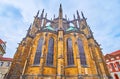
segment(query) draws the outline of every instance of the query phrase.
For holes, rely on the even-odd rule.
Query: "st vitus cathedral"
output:
[[[74,19],[72,20],[68,20],[66,16],[64,19],[63,15],[62,6],[60,5],[58,17],[54,17],[52,20],[47,19],[47,15],[46,13],[44,17],[44,9],[42,12],[40,16],[39,15],[39,10],[36,16],[33,23],[28,30],[26,37],[20,42],[16,52],[14,56],[13,62],[10,69],[9,73],[6,75],[5,79],[112,79],[110,74],[105,63],[100,47],[100,46],[96,41],[93,36],[92,32],[90,28],[87,24],[86,19],[81,11],[82,19],[80,16],[78,10],[77,13],[77,19],[74,14]]]

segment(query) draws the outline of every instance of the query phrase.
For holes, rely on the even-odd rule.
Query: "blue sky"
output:
[[[83,11],[86,18],[87,18],[87,22],[90,27],[92,30],[95,38],[100,45],[101,43],[101,47],[104,54],[113,52],[120,49],[120,41],[119,43],[120,37],[120,0],[103,0],[105,1],[99,0],[58,0],[17,0],[0,0],[0,38],[7,42],[6,54],[3,56],[8,57],[13,57],[19,42],[24,38],[26,34],[26,30],[28,29],[30,25],[33,21],[36,14],[38,10],[42,11],[42,9],[45,9],[45,13],[46,11],[48,14],[48,18],[53,18],[54,13],[57,17],[58,15],[59,4],[62,3],[62,4],[64,15],[67,14],[67,15],[71,20],[74,13],[75,15],[77,9],[79,12]]]

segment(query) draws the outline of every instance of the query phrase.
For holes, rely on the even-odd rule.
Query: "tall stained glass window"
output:
[[[53,65],[53,61],[54,49],[54,39],[51,37],[49,40],[48,47],[48,51],[46,64],[48,66],[52,66]]]
[[[39,65],[40,63],[40,59],[42,51],[43,42],[43,38],[43,37],[39,39],[41,40],[39,40],[37,48],[35,57],[34,61],[34,65]]]
[[[67,60],[68,66],[73,65],[74,65],[74,60],[73,51],[72,44],[72,40],[73,39],[69,38],[67,40]]]
[[[79,37],[78,39],[78,45],[79,53],[80,57],[81,65],[86,66],[87,65],[86,60],[86,58],[83,45],[82,41]]]

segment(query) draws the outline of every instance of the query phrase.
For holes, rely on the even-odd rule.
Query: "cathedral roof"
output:
[[[48,29],[54,31],[54,29],[49,25],[50,26],[45,26],[47,27],[43,29]]]
[[[118,50],[109,54],[107,54],[103,57],[105,57],[105,60],[111,60],[111,58],[115,58],[116,60],[116,57],[120,57],[120,50]]]
[[[111,55],[120,55],[120,50],[118,50],[116,51],[111,53]]]
[[[34,21],[30,26],[30,28],[29,28],[26,36],[30,36],[29,37],[33,38],[37,35],[36,34],[43,32],[48,32],[52,33],[57,34],[59,30],[65,31],[64,32],[64,34],[73,33],[78,33],[83,34],[87,37],[89,37],[87,38],[93,37],[92,32],[87,24],[86,19],[83,13],[84,12],[81,12],[81,16],[78,11],[77,9],[76,13],[76,17],[74,13],[73,15],[73,19],[72,20],[66,17],[68,16],[66,14],[64,18],[63,14],[62,5],[60,4],[59,12],[57,17],[56,18],[54,14],[54,17],[50,19],[48,18],[47,17],[47,12],[46,14],[44,10],[45,9],[43,9],[40,15],[39,12],[41,11],[38,11],[35,17]],[[86,31],[85,30],[85,29],[89,31],[88,32]],[[45,15],[43,14],[45,13]]]
[[[2,57],[0,57],[0,61],[12,61],[12,58]]]

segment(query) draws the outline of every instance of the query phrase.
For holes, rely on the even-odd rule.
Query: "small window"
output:
[[[107,63],[109,60],[106,60]]]
[[[120,65],[119,62],[116,62],[118,69],[120,69]]]
[[[0,66],[3,66],[3,62],[0,62]]]
[[[111,60],[114,60],[114,58],[111,58]]]
[[[118,59],[119,59],[119,56],[115,57]]]
[[[113,72],[115,69],[113,63],[110,63],[110,65],[112,69]]]
[[[9,67],[10,66],[10,62],[7,62],[6,67]]]

